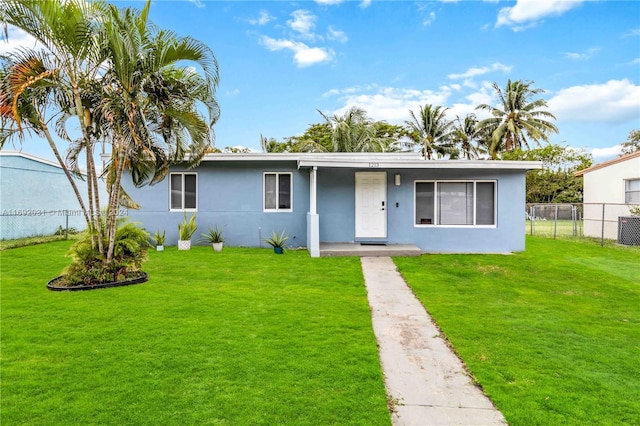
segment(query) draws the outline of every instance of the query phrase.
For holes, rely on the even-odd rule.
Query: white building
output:
[[[603,236],[607,239],[618,239],[618,217],[630,216],[629,205],[640,205],[640,150],[577,172],[575,176],[583,176],[584,182],[584,235],[599,238]]]

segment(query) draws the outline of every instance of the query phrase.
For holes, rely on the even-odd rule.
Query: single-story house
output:
[[[321,243],[414,244],[423,252],[468,253],[501,253],[525,250],[525,172],[542,166],[539,162],[468,160],[425,160],[415,153],[349,153],[207,154],[198,167],[190,169],[183,165],[173,166],[167,178],[156,185],[134,188],[128,175],[123,180],[123,187],[142,208],[129,211],[130,217],[151,232],[167,230],[167,244],[176,244],[178,239],[177,224],[183,220],[183,212],[195,213],[199,227],[197,235],[211,226],[222,227],[228,246],[266,246],[262,241],[274,231],[286,230],[292,246],[307,247],[312,258],[321,256]]]
[[[629,216],[629,205],[640,205],[640,150],[605,162],[594,165],[586,169],[576,172],[576,176],[583,176],[584,210],[584,235],[599,238],[603,235],[608,239],[618,239],[618,225],[619,217]]]
[[[78,202],[66,176],[58,163],[23,152],[13,151],[0,151],[0,205],[2,210],[0,216],[0,239],[14,239],[32,236],[51,235],[59,229],[68,227],[82,230],[87,226]],[[74,178],[81,193],[86,197],[86,182],[79,178]],[[101,186],[101,192],[107,193]]]

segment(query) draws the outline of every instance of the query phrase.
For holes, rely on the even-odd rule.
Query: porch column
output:
[[[310,207],[307,216],[307,247],[311,257],[320,257],[319,244],[319,216],[317,213],[317,168],[315,165],[310,171],[310,189],[309,193],[310,197]]]

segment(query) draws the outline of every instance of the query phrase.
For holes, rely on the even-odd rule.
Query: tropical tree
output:
[[[536,95],[546,92],[542,89],[532,88],[533,82],[514,81],[508,80],[504,91],[494,81],[493,86],[500,104],[494,107],[487,104],[481,104],[476,109],[485,110],[491,112],[491,117],[478,122],[478,129],[490,129],[492,133],[492,139],[489,148],[489,152],[492,158],[497,158],[500,152],[521,148],[530,149],[529,142],[532,142],[539,146],[541,141],[548,141],[549,134],[558,132],[557,127],[546,119],[555,119],[554,115],[547,111],[542,109],[547,107],[547,102],[542,99],[533,99]]]
[[[440,158],[446,155],[457,156],[457,151],[454,146],[452,136],[453,124],[446,116],[447,108],[429,104],[421,106],[417,114],[410,110],[411,121],[405,121],[409,136],[420,150],[425,159],[431,160],[435,154]]]
[[[340,116],[336,115],[328,116],[320,111],[318,111],[325,120],[330,129],[330,138],[333,152],[384,152],[390,143],[389,139],[378,135],[376,126],[368,117],[365,111],[357,107],[353,107]]]
[[[479,149],[478,145],[481,132],[477,128],[478,120],[475,114],[468,114],[463,118],[457,116],[454,122],[452,134],[453,141],[457,145],[462,157],[468,159],[475,159],[479,157]]]
[[[626,141],[621,144],[621,152],[620,156],[626,155],[635,152],[640,151],[640,129],[631,130]]]
[[[529,150],[515,149],[502,154],[505,160],[542,161],[543,169],[528,171],[526,178],[526,186],[527,190],[526,199],[528,203],[579,203],[583,201],[583,181],[581,177],[576,177],[574,172],[590,167],[592,163],[591,155],[582,150],[565,146],[548,144],[542,147]]]
[[[34,2],[27,0],[9,0],[4,2],[0,17],[2,23],[20,28],[35,37],[46,48],[40,52],[24,49],[9,58],[8,67],[4,67],[2,87],[9,90],[0,97],[1,106],[10,101],[12,106],[10,115],[2,108],[3,119],[12,119],[14,132],[4,133],[9,137],[23,134],[22,123],[29,123],[33,132],[49,131],[43,113],[50,111],[59,118],[56,124],[57,135],[71,144],[67,163],[57,156],[62,168],[77,169],[82,153],[86,161],[88,206],[86,216],[93,248],[106,266],[113,260],[117,227],[116,218],[119,205],[134,205],[122,190],[121,181],[125,170],[129,168],[134,185],[153,184],[163,179],[168,172],[170,163],[188,158],[189,165],[197,164],[213,143],[212,127],[220,114],[214,93],[218,80],[218,67],[211,50],[199,41],[157,28],[148,20],[150,1],[140,11],[130,8],[120,9],[100,1],[69,0],[64,2]],[[94,160],[95,146],[101,140],[111,145],[111,158],[106,170],[109,199],[106,205],[106,220],[102,218],[98,187],[98,176]],[[67,119],[74,117],[80,125],[81,137],[73,141],[65,131]],[[14,84],[20,73],[19,63],[30,65],[33,70],[25,73],[21,84]],[[195,63],[202,69],[203,76],[186,66],[184,61]],[[199,111],[203,105],[207,116]],[[41,112],[36,121],[34,111]]]

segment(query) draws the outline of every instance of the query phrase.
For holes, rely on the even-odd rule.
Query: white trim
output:
[[[168,187],[169,195],[168,199],[169,203],[169,212],[197,212],[199,203],[199,181],[197,172],[169,172]],[[187,175],[194,175],[196,178],[196,204],[195,208],[184,208],[185,202],[185,193],[184,176]],[[181,184],[181,208],[172,208],[171,179],[172,175],[182,175]]]
[[[47,165],[55,167],[59,169],[63,170],[59,163],[30,154],[20,151],[0,151],[0,156],[13,157],[19,157],[38,162]],[[86,175],[86,171],[81,170],[79,174]]]
[[[343,168],[374,169],[467,169],[498,170],[533,170],[542,168],[542,163],[538,161],[477,160],[425,160],[419,153],[411,152],[403,153],[213,153],[207,154],[203,157],[202,162],[280,162],[285,161],[296,162],[298,168],[314,167]],[[103,155],[107,160],[111,157],[107,155]],[[184,161],[188,161],[190,156],[186,156]]]
[[[373,157],[365,160],[346,159],[342,160],[325,159],[317,160],[298,160],[298,167],[310,167],[347,168],[370,169],[371,171],[389,169],[446,169],[501,170],[530,170],[542,168],[542,163],[535,161],[507,161],[469,160],[435,160],[393,159]]]
[[[313,167],[310,172],[310,206],[309,213],[313,214],[317,214],[317,167]]]
[[[448,179],[442,180],[430,179],[424,180],[416,179],[413,184],[413,222],[414,228],[462,228],[467,229],[471,228],[486,229],[497,228],[498,222],[498,181],[490,179],[460,179],[456,180]],[[438,223],[440,219],[438,211],[438,183],[473,183],[473,224],[467,225],[443,225]],[[416,183],[433,183],[434,198],[433,207],[433,224],[416,224],[417,209],[416,196]],[[477,208],[477,183],[494,183],[493,210],[493,225],[480,225],[476,224],[477,218],[476,212]]]
[[[293,173],[289,171],[268,171],[263,173],[263,180],[262,185],[263,189],[262,206],[263,212],[273,213],[282,212],[293,212]],[[279,190],[279,182],[280,180],[279,175],[289,174],[290,178],[290,209],[279,208],[279,199],[280,195]],[[265,205],[266,187],[266,175],[271,174],[276,175],[276,209],[267,209]]]

